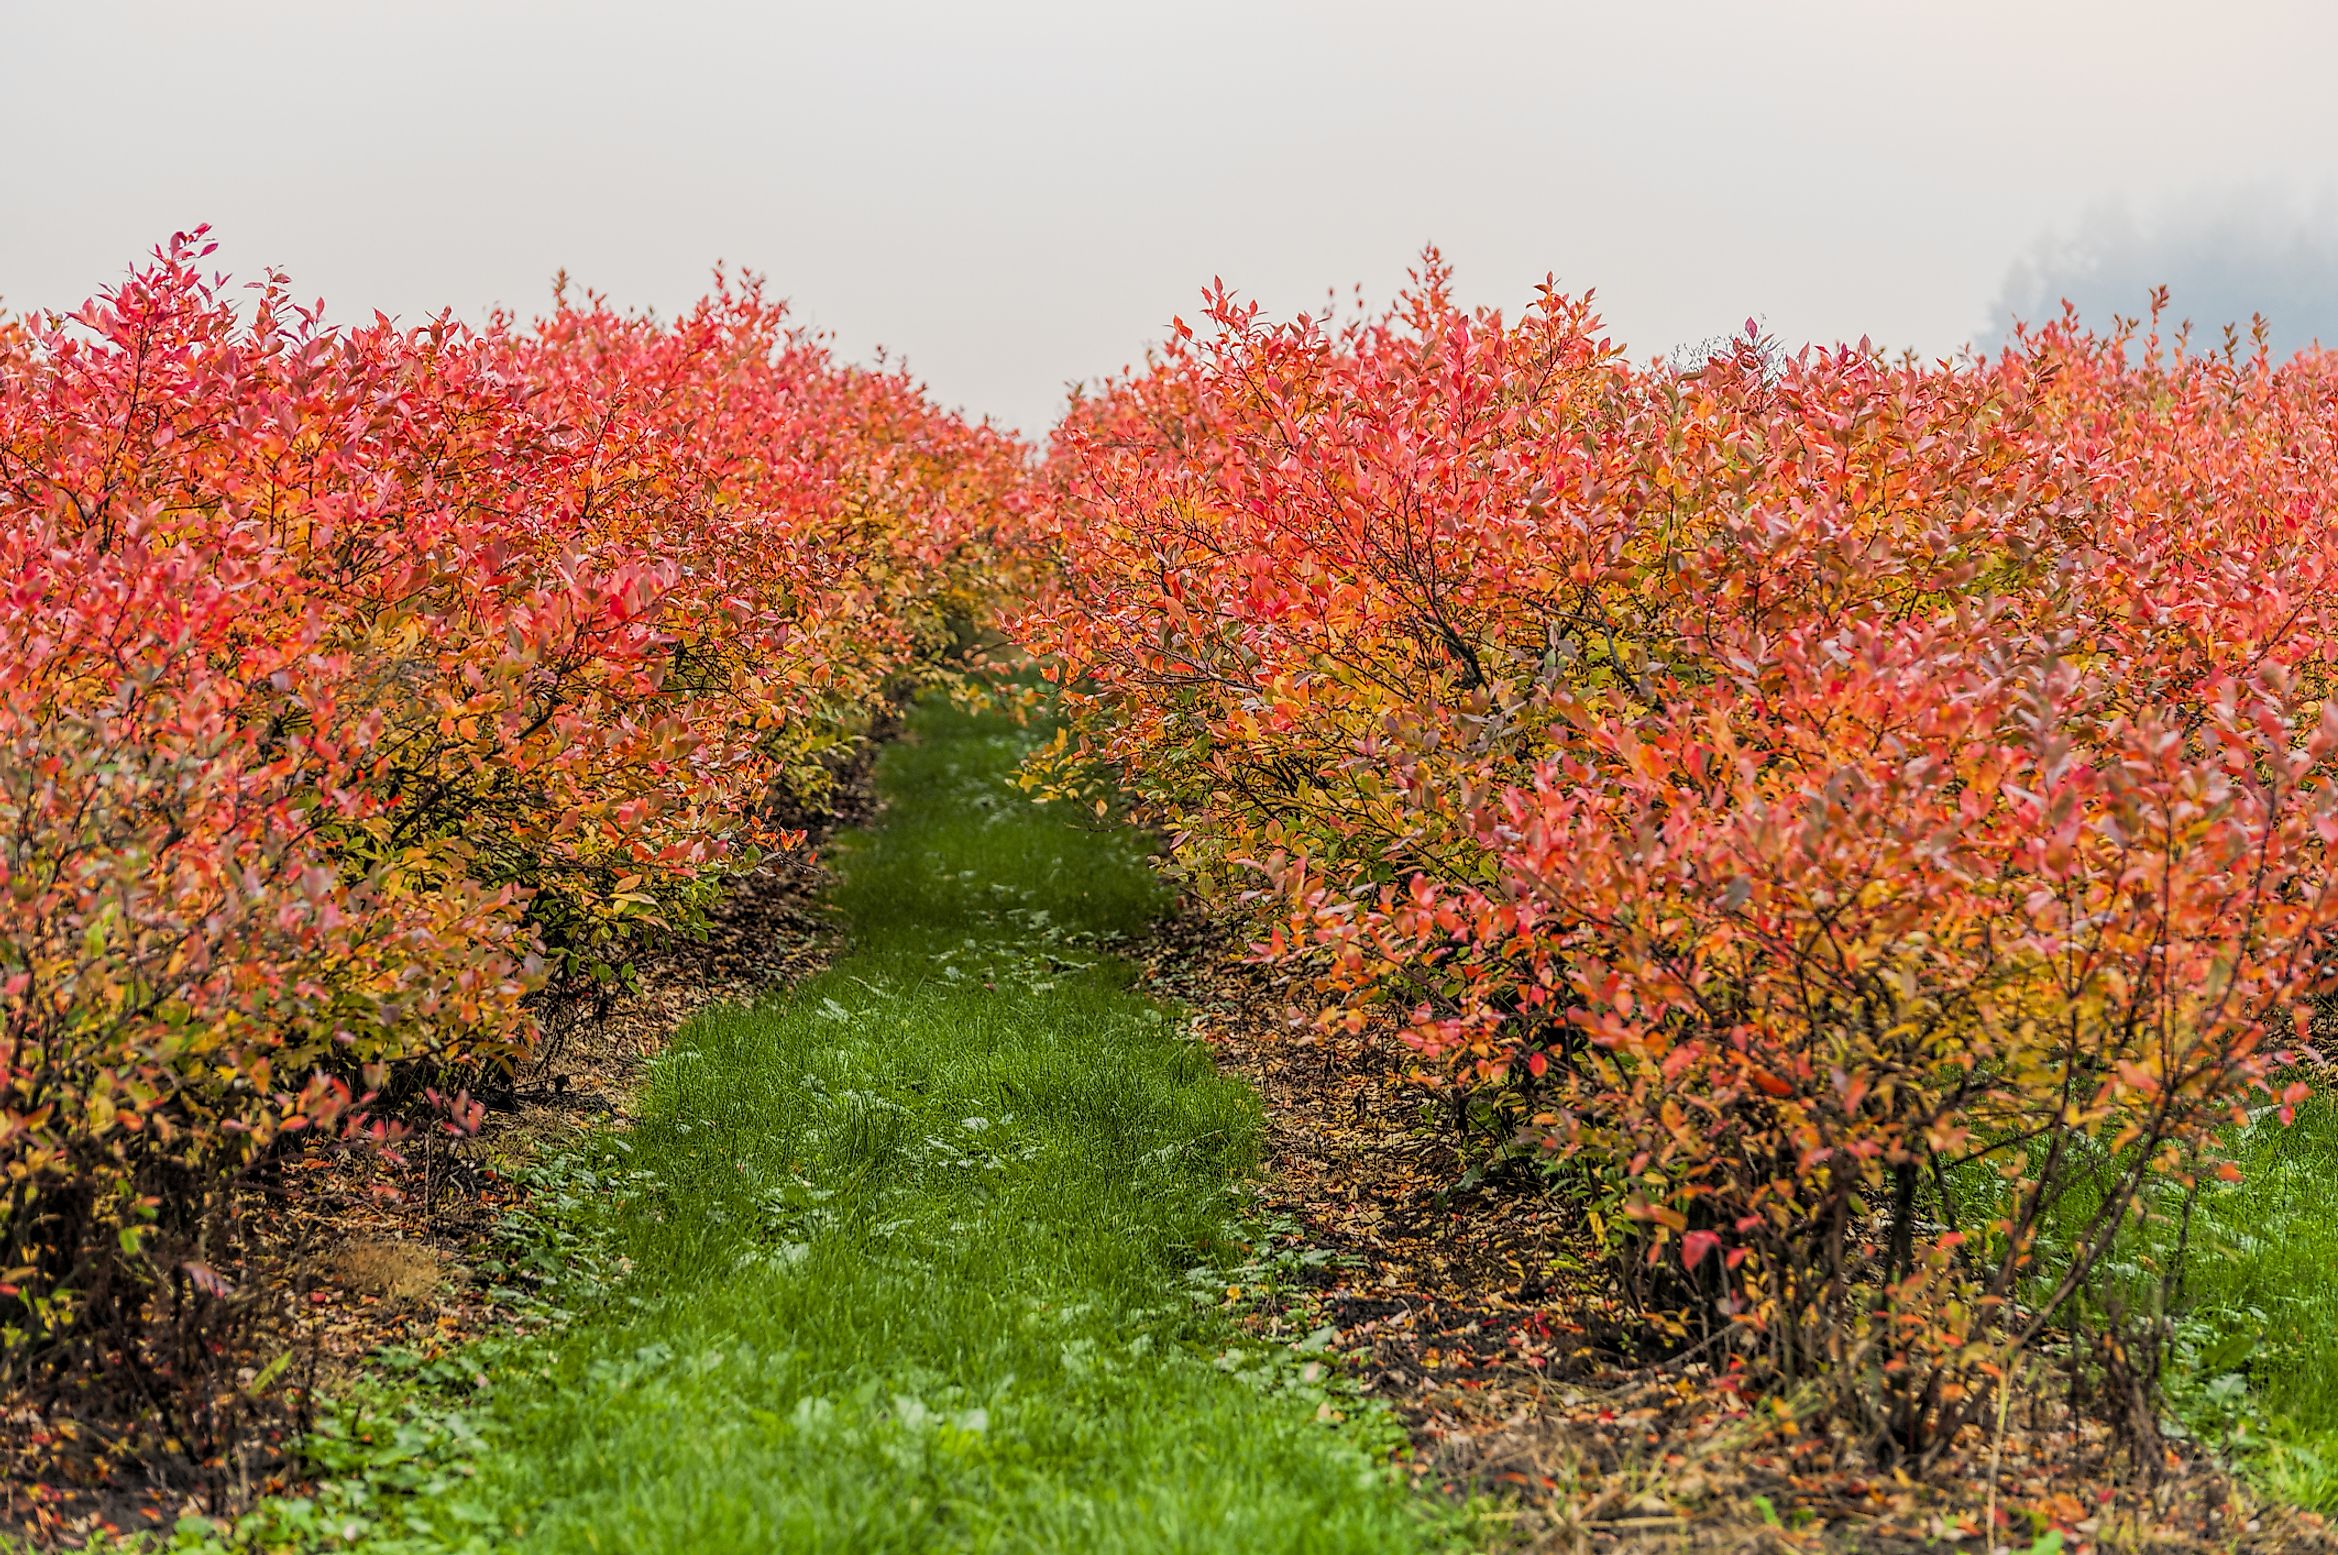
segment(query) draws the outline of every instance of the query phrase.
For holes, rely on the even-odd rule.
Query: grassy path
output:
[[[1163,905],[1133,837],[1074,828],[1024,802],[1005,782],[1021,744],[1013,728],[928,706],[880,763],[883,823],[838,845],[849,953],[823,975],[763,1006],[713,1011],[689,1023],[652,1073],[636,1129],[575,1161],[554,1260],[571,1266],[556,1328],[503,1350],[458,1412],[400,1427],[414,1441],[407,1492],[363,1497],[377,1547],[458,1548],[636,1552],[1379,1551],[1440,1545],[1445,1531],[1384,1468],[1388,1426],[1367,1410],[1346,1421],[1305,1355],[1244,1341],[1224,1312],[1237,1183],[1253,1163],[1259,1122],[1248,1088],[1218,1074],[1107,948]]]

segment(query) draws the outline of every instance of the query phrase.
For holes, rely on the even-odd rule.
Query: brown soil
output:
[[[1301,1243],[1337,1254],[1301,1312],[1274,1322],[1335,1325],[1367,1391],[1393,1407],[1414,1440],[1413,1472],[1451,1494],[1494,1502],[1487,1531],[1514,1549],[1541,1551],[1897,1551],[2031,1547],[2037,1536],[2059,1528],[2067,1551],[2310,1551],[2338,1549],[2319,1517],[2262,1504],[2200,1454],[2163,1439],[2142,1440],[2099,1389],[2074,1396],[2067,1367],[2043,1356],[2009,1397],[2004,1424],[1971,1430],[1921,1478],[1881,1467],[1860,1447],[1802,1427],[1791,1401],[1743,1398],[1702,1354],[1633,1359],[1615,1341],[1636,1326],[1591,1268],[1587,1240],[1560,1200],[1522,1170],[1465,1186],[1468,1161],[1446,1108],[1405,1077],[1404,1052],[1385,1031],[1326,1036],[1284,1013],[1296,1002],[1261,970],[1241,963],[1238,944],[1224,929],[1188,916],[1165,925],[1145,958],[1152,987],[1187,1004],[1223,1065],[1256,1083],[1267,1105],[1263,1211],[1298,1222]]]
[[[835,831],[865,821],[874,803],[865,759],[841,774],[829,816],[816,818],[806,844],[731,882],[704,939],[669,938],[638,956],[638,986],[582,1021],[573,1021],[506,1093],[482,1097],[490,1106],[475,1135],[460,1137],[419,1125],[391,1148],[334,1146],[285,1157],[245,1190],[242,1246],[217,1266],[232,1290],[215,1333],[219,1390],[182,1424],[117,1386],[127,1368],[101,1366],[63,1398],[0,1398],[0,1530],[48,1547],[77,1548],[96,1532],[168,1528],[181,1514],[230,1512],[260,1496],[298,1487],[294,1446],[314,1399],[354,1374],[374,1351],[396,1345],[432,1356],[511,1319],[472,1273],[500,1217],[517,1199],[513,1170],[596,1126],[625,1122],[644,1067],[693,1011],[713,1001],[750,998],[813,973],[831,955],[836,934],[816,902],[827,879],[819,843]]]
[[[1389,1404],[1413,1436],[1412,1470],[1430,1485],[1492,1505],[1484,1529],[1507,1548],[1538,1551],[1898,1551],[2029,1547],[2036,1533],[2058,1527],[2069,1551],[2338,1551],[2319,1518],[2261,1505],[2212,1465],[2171,1443],[2138,1446],[2094,1405],[2073,1406],[2064,1375],[2043,1361],[2015,1397],[2002,1430],[1976,1431],[1924,1479],[1878,1468],[1854,1447],[1800,1427],[1790,1407],[1740,1398],[1700,1355],[1634,1362],[1615,1343],[1630,1324],[1589,1266],[1581,1228],[1524,1174],[1463,1185],[1470,1158],[1434,1098],[1405,1080],[1401,1051],[1383,1032],[1327,1037],[1277,1018],[1290,1001],[1220,927],[1190,915],[1169,920],[1142,954],[1153,990],[1185,1002],[1222,1063],[1259,1086],[1269,1122],[1261,1208],[1298,1223],[1300,1243],[1335,1254],[1298,1313],[1259,1320],[1335,1326],[1366,1390]],[[829,956],[834,934],[813,903],[826,875],[811,845],[735,883],[705,940],[669,942],[644,958],[640,987],[560,1042],[467,1139],[425,1135],[394,1152],[319,1150],[290,1159],[252,1191],[249,1245],[225,1273],[240,1291],[233,1383],[252,1392],[219,1415],[220,1445],[160,1451],[136,1418],[0,1399],[1,1526],[66,1549],[98,1530],[166,1527],[180,1512],[226,1510],[297,1480],[289,1449],[311,1399],[387,1344],[435,1353],[508,1319],[471,1275],[498,1216],[513,1202],[512,1168],[598,1124],[624,1121],[644,1066],[695,1008],[799,980]],[[842,786],[839,825],[864,820],[871,803],[864,769]]]

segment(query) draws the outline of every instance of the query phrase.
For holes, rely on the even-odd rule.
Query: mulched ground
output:
[[[2114,1430],[2106,1402],[2071,1395],[2068,1371],[2046,1360],[2010,1398],[2004,1425],[1972,1430],[1922,1481],[1878,1467],[1863,1450],[1802,1426],[1776,1402],[1739,1398],[1704,1356],[1631,1357],[1617,1341],[1633,1326],[1588,1266],[1586,1241],[1564,1206],[1523,1171],[1462,1187],[1469,1164],[1445,1110],[1404,1076],[1403,1051],[1386,1032],[1325,1037],[1282,1014],[1293,1002],[1222,929],[1190,915],[1167,923],[1143,955],[1152,987],[1186,1004],[1223,1065],[1247,1076],[1266,1098],[1269,1138],[1261,1208],[1300,1223],[1303,1243],[1338,1254],[1312,1297],[1309,1322],[1337,1326],[1341,1351],[1362,1355],[1363,1386],[1393,1407],[1415,1440],[1415,1472],[1453,1494],[1495,1498],[1519,1548],[1538,1551],[1902,1551],[2030,1547],[2039,1534],[2059,1528],[2069,1551],[2338,1551],[2319,1517],[2262,1505],[2195,1451]]]
[[[570,1023],[536,1066],[491,1103],[477,1134],[459,1139],[420,1130],[391,1149],[334,1147],[293,1155],[246,1189],[244,1246],[218,1263],[235,1290],[227,1301],[217,1390],[196,1417],[175,1422],[119,1382],[132,1368],[98,1366],[95,1383],[65,1398],[0,1398],[0,1528],[53,1548],[77,1548],[94,1532],[169,1527],[181,1514],[230,1512],[263,1495],[298,1488],[292,1447],[308,1419],[309,1402],[354,1373],[368,1354],[394,1344],[434,1355],[509,1319],[471,1272],[516,1193],[510,1172],[592,1126],[625,1122],[644,1067],[692,1012],[711,1001],[749,998],[808,976],[831,956],[837,935],[816,903],[827,881],[819,840],[865,821],[875,806],[866,760],[841,773],[828,815],[780,819],[814,828],[809,842],[731,883],[704,940],[669,939],[638,958],[639,985],[602,1010]]]
[[[1562,1204],[1522,1174],[1463,1185],[1470,1162],[1434,1100],[1404,1079],[1401,1052],[1384,1032],[1326,1038],[1281,1020],[1287,993],[1240,959],[1238,942],[1199,916],[1176,916],[1139,952],[1152,990],[1186,1003],[1223,1064],[1256,1083],[1267,1103],[1269,1136],[1262,1209],[1298,1222],[1304,1244],[1336,1255],[1310,1296],[1310,1323],[1328,1324],[1414,1438],[1414,1472],[1451,1494],[1490,1497],[1519,1550],[1581,1552],[2028,1549],[2037,1531],[2063,1529],[2070,1551],[2338,1551],[2319,1519],[2257,1504],[2227,1477],[2173,1443],[2133,1448],[2044,1365],[2010,1410],[2004,1431],[1977,1431],[1923,1483],[1878,1469],[1860,1453],[1725,1389],[1704,1356],[1634,1360],[1617,1343],[1630,1326],[1586,1264],[1584,1240]],[[287,1451],[311,1398],[387,1343],[440,1351],[503,1319],[468,1273],[513,1194],[508,1170],[591,1125],[624,1121],[644,1064],[699,1005],[786,985],[823,965],[835,936],[813,903],[825,879],[816,844],[737,882],[704,942],[671,942],[644,959],[641,987],[578,1029],[492,1110],[475,1138],[410,1140],[398,1154],[311,1152],[252,1190],[253,1243],[227,1272],[243,1293],[212,1443],[162,1442],[138,1415],[0,1399],[1,1525],[68,1549],[95,1530],[166,1526],[183,1511],[224,1511],[295,1483]],[[872,807],[864,768],[846,776],[835,825],[858,824]]]

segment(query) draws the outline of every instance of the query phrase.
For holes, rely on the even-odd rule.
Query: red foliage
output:
[[[787,839],[759,820],[775,791],[817,799],[827,752],[856,738],[901,677],[935,664],[986,588],[1001,499],[1022,473],[1018,444],[935,410],[906,377],[839,366],[754,286],[727,283],[670,325],[564,296],[542,322],[330,328],[272,276],[242,313],[202,270],[199,232],[75,315],[0,325],[0,1162],[7,1184],[0,1304],[17,1339],[142,1302],[156,1266],[208,1234],[225,1184],[278,1135],[341,1120],[351,1094],[417,1065],[510,1063],[533,1039],[535,989],[617,975],[637,924],[687,925],[718,877]]]
[[[2267,359],[2056,324],[1987,362],[1890,363],[1863,346],[1785,359],[1755,336],[1699,364],[1632,368],[1599,338],[1586,303],[1547,293],[1521,321],[1455,308],[1435,262],[1388,319],[1269,327],[1216,291],[1206,341],[1181,327],[1148,367],[1078,408],[1056,437],[1047,482],[1059,574],[1018,625],[1060,667],[1079,732],[1033,771],[1035,785],[1069,790],[1096,760],[1131,786],[1201,881],[1262,911],[1263,953],[1311,967],[1331,1020],[1393,997],[1430,1076],[1468,1084],[1583,1197],[1639,1291],[1670,1291],[1793,1377],[1820,1370],[1887,1443],[1922,1452],[1969,1408],[1978,1377],[2060,1310],[2157,1176],[2190,1176],[2230,1111],[2261,1090],[2321,973],[2332,922],[2338,715],[2326,701],[2338,652],[2338,358]]]

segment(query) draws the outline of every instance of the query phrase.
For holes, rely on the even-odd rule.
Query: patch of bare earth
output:
[[[1626,1341],[1638,1326],[1590,1269],[1585,1228],[1525,1170],[1473,1180],[1455,1129],[1433,1094],[1405,1079],[1406,1054],[1386,1031],[1324,1036],[1285,1016],[1294,996],[1241,958],[1236,940],[1194,917],[1168,922],[1144,955],[1149,986],[1188,1005],[1223,1066],[1252,1080],[1267,1104],[1264,1210],[1299,1222],[1306,1244],[1335,1254],[1312,1294],[1310,1321],[1338,1327],[1338,1349],[1358,1357],[1363,1386],[1394,1409],[1414,1439],[1413,1471],[1450,1494],[1494,1501],[1491,1527],[1522,1551],[2028,1551],[2039,1534],[2058,1528],[2069,1552],[2320,1551],[2338,1548],[2321,1518],[2262,1503],[2198,1451],[2134,1427],[2134,1412],[2097,1386],[2073,1388],[2069,1368],[2044,1356],[2008,1396],[2004,1420],[1970,1430],[1920,1476],[1879,1466],[1863,1448],[1801,1425],[1789,1402],[1741,1398],[1707,1353],[1635,1359]]]
[[[168,1528],[183,1513],[223,1514],[298,1485],[297,1442],[314,1404],[386,1346],[435,1355],[512,1318],[473,1273],[500,1218],[517,1200],[516,1171],[594,1127],[626,1122],[644,1067],[694,1011],[713,1002],[750,999],[814,973],[833,953],[835,928],[816,903],[828,878],[819,843],[838,829],[862,823],[874,807],[866,760],[842,772],[830,808],[803,845],[730,882],[703,939],[671,937],[637,956],[637,984],[601,1007],[557,1019],[534,1065],[482,1099],[488,1108],[475,1134],[460,1136],[419,1124],[389,1147],[332,1145],[275,1158],[244,1187],[237,1242],[211,1259],[223,1283],[198,1354],[179,1361],[149,1353],[142,1368],[105,1356],[68,1390],[0,1399],[0,1528],[53,1548],[78,1548],[96,1533]],[[192,1405],[132,1380],[159,1362],[183,1376],[200,1364],[211,1381]]]

